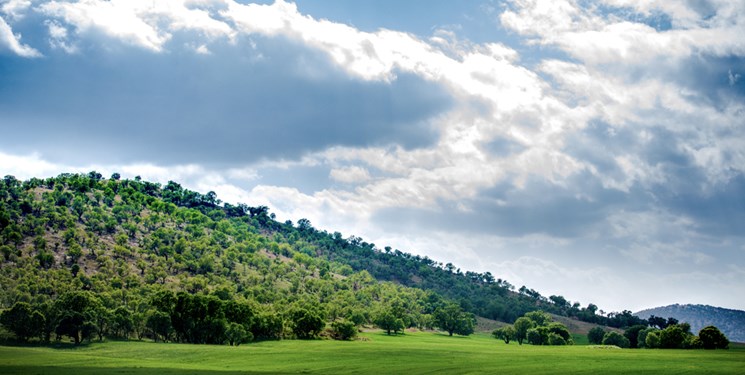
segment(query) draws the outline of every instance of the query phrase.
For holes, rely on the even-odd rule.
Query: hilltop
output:
[[[652,315],[662,317],[672,317],[680,321],[689,323],[691,327],[691,331],[695,333],[706,326],[713,325],[717,327],[728,337],[730,341],[741,342],[745,342],[745,311],[716,307],[707,305],[679,304],[672,305],[642,310],[634,314],[637,316],[645,319]]]

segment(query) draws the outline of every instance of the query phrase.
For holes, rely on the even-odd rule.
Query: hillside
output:
[[[691,331],[696,333],[704,327],[711,325],[718,327],[731,341],[740,342],[745,342],[745,311],[729,309],[705,305],[677,304],[672,305],[643,310],[635,313],[635,315],[641,318],[648,318],[652,315],[660,317],[672,317],[682,322],[688,322],[691,326]]]
[[[539,309],[600,324],[611,323],[619,327],[633,324],[635,318],[625,311],[610,318],[596,315],[597,306],[582,307],[559,296],[544,297],[523,285],[519,290],[506,281],[487,273],[462,272],[449,264],[444,264],[387,247],[382,250],[360,238],[316,230],[308,220],[279,223],[265,206],[233,205],[221,202],[212,191],[204,194],[186,190],[173,181],[164,186],[138,179],[122,180],[117,173],[106,179],[96,172],[85,174],[65,174],[52,178],[21,181],[7,175],[0,183],[0,249],[2,254],[0,274],[0,308],[8,308],[22,301],[45,317],[56,313],[60,298],[70,294],[102,312],[96,329],[121,336],[146,334],[145,326],[164,314],[186,320],[192,312],[198,321],[185,321],[172,332],[163,332],[163,339],[174,338],[187,342],[210,342],[211,324],[227,325],[241,320],[254,338],[276,338],[304,334],[294,331],[299,320],[332,321],[343,319],[359,324],[371,324],[388,311],[404,326],[428,328],[433,325],[433,315],[438,308],[453,302],[467,311],[486,318],[510,322],[526,312]],[[195,309],[202,304],[218,306],[214,320],[204,320],[204,313],[177,309]],[[53,329],[48,326],[45,332],[48,339]]]

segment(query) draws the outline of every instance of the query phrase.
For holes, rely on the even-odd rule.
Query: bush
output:
[[[508,326],[510,325],[495,329],[492,333],[492,337],[493,336],[497,339],[502,339],[507,344],[514,338],[516,334],[515,329],[511,326]]]
[[[646,342],[646,338],[649,333],[658,331],[658,329],[651,327],[643,330],[639,331],[637,339],[637,347],[639,348],[643,348],[647,347]]]
[[[567,328],[567,327],[560,323],[550,323],[547,327],[548,333],[552,333],[558,335],[563,339],[563,343],[558,345],[565,345],[569,344],[569,345],[573,344],[573,340],[571,334]],[[551,344],[549,341],[549,345],[555,345]]]
[[[604,345],[614,345],[623,348],[628,348],[630,344],[629,339],[620,334],[612,331],[605,334],[602,343]]]
[[[685,348],[688,334],[678,325],[671,325],[666,328],[660,332],[660,348],[669,348],[674,349],[681,348]]]
[[[604,337],[606,332],[600,327],[593,327],[588,333],[588,340],[590,344],[594,344],[597,345],[602,343]]]
[[[659,348],[660,346],[660,331],[655,330],[655,331],[650,332],[646,335],[645,342],[645,347],[652,349]]]
[[[639,343],[638,339],[639,337],[639,333],[648,327],[645,325],[635,325],[625,329],[624,336],[629,339],[630,344],[630,348],[639,348]]]
[[[337,340],[350,340],[357,336],[357,328],[354,322],[349,321],[345,320],[335,320],[331,325],[333,338]]]
[[[542,345],[547,342],[547,337],[548,335],[544,327],[539,327],[537,328],[532,328],[527,331],[527,339],[530,344],[535,345]]]
[[[560,335],[552,332],[548,334],[548,345],[567,345],[567,341]]]
[[[713,326],[708,326],[699,331],[698,337],[700,341],[701,346],[706,349],[728,349],[729,341],[726,337],[717,327]]]

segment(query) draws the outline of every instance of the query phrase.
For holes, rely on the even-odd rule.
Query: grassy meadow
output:
[[[129,374],[236,373],[499,373],[631,373],[636,372],[680,374],[717,373],[729,374],[745,372],[745,348],[737,347],[730,350],[707,351],[701,350],[641,350],[603,349],[580,345],[564,347],[538,347],[513,343],[507,345],[484,334],[479,334],[468,337],[455,337],[425,332],[408,333],[402,336],[390,337],[378,332],[362,333],[360,340],[349,342],[322,340],[301,341],[295,340],[261,342],[237,347],[143,342],[115,342],[95,343],[80,347],[16,347],[0,346],[0,374],[86,374],[109,373]]]

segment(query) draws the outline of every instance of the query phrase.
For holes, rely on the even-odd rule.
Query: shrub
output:
[[[567,345],[567,341],[560,335],[552,332],[548,334],[548,345]]]
[[[594,344],[596,345],[601,344],[605,335],[605,331],[600,327],[593,327],[588,333],[588,340],[590,344]]]
[[[698,337],[700,341],[701,346],[706,349],[728,349],[729,341],[726,337],[717,327],[713,326],[708,326],[699,331]]]
[[[512,326],[508,325],[500,328],[495,329],[492,333],[493,336],[498,339],[502,339],[507,344],[509,344],[510,340],[515,337],[516,333],[514,328]]]
[[[345,320],[335,320],[331,325],[333,338],[337,340],[350,340],[357,336],[357,328],[354,322],[349,321]]]
[[[649,333],[658,331],[658,329],[651,327],[643,330],[639,331],[637,339],[637,347],[639,348],[643,348],[647,347],[646,342],[646,338]]]
[[[660,331],[655,330],[655,331],[650,332],[646,335],[645,342],[645,347],[652,349],[659,348],[660,346]]]
[[[527,331],[527,339],[530,344],[535,345],[542,345],[546,343],[548,335],[544,327],[540,327],[536,328],[532,328]]]
[[[622,335],[616,332],[609,332],[605,334],[602,343],[604,345],[614,345],[623,348],[628,348],[630,344],[628,339]]]
[[[666,328],[660,332],[660,348],[684,348],[685,346],[688,334],[678,325],[671,325]]]

